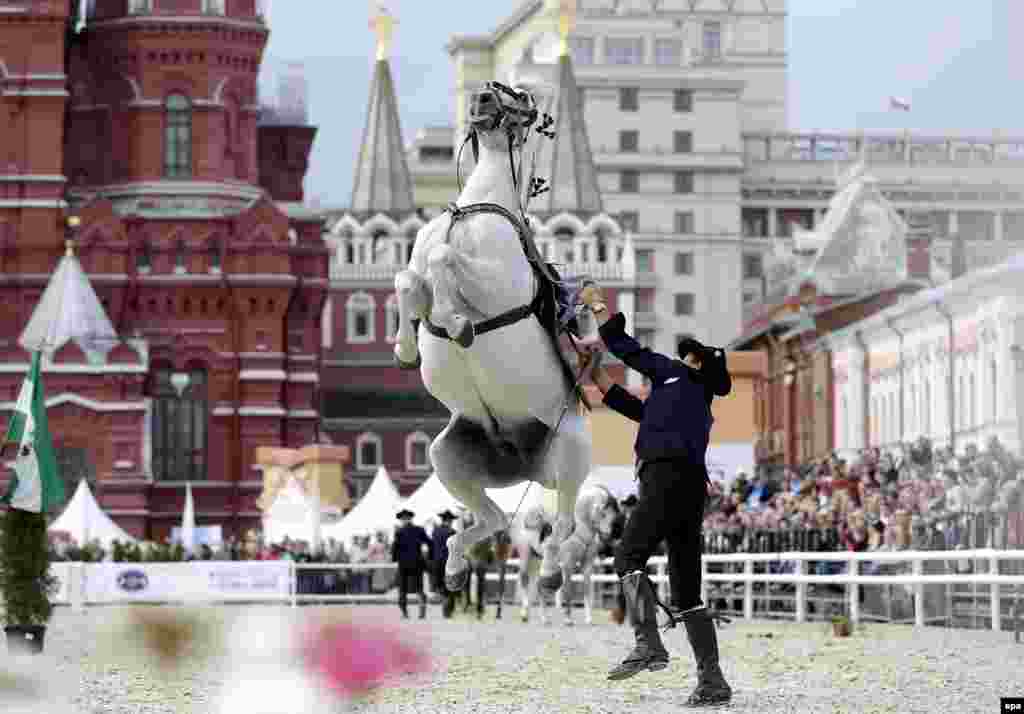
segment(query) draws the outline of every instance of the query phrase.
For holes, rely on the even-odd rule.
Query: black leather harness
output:
[[[535,314],[539,316],[545,282],[553,287],[557,279],[551,274],[550,269],[541,259],[524,224],[509,211],[499,204],[483,202],[461,207],[451,203],[446,209],[452,216],[446,235],[445,242],[450,244],[452,228],[459,219],[477,214],[490,213],[500,215],[510,222],[516,230],[523,250],[531,266],[538,275],[538,290],[532,302],[509,310],[496,316],[474,324],[475,334],[480,335],[514,324]],[[445,329],[426,320],[423,324],[427,331],[437,337],[448,340],[452,339]]]
[[[452,202],[445,210],[453,215],[445,237],[446,244],[450,242],[452,229],[457,221],[468,216],[485,213],[497,214],[509,221],[516,230],[521,246],[537,280],[536,294],[531,302],[517,307],[473,325],[475,334],[480,335],[508,326],[535,315],[554,343],[556,351],[560,353],[558,342],[557,310],[561,280],[550,265],[541,258],[526,224],[501,205],[487,202],[483,202],[460,207]],[[578,383],[578,377],[564,359],[559,359],[563,374],[579,402],[589,409],[590,405],[583,390]],[[422,323],[429,333],[439,338],[451,341],[451,337],[445,329],[426,320]],[[413,321],[414,329],[418,329],[419,321]]]

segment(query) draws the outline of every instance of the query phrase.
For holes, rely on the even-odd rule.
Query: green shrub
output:
[[[49,621],[53,608],[50,597],[56,593],[59,583],[51,574],[45,515],[32,513],[16,509],[8,509],[2,518],[4,526],[0,530],[0,586],[5,606],[4,619],[8,625],[29,626],[43,626]]]

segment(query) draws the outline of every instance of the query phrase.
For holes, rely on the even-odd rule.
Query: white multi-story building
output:
[[[973,273],[916,295],[822,339],[825,347],[831,351],[833,376],[834,444],[839,450],[858,449],[868,446],[895,447],[922,437],[960,453],[968,443],[983,448],[993,436],[1015,452],[1024,444],[1024,425],[1018,405],[1024,404],[1024,262],[1024,255],[1019,255],[1000,265]]]
[[[940,264],[948,259],[950,241],[959,235],[967,240],[968,269],[996,263],[1014,251],[1013,241],[1024,237],[1024,138],[798,133],[789,131],[786,108],[786,0],[579,0],[571,41],[576,77],[604,206],[632,236],[636,251],[635,326],[639,337],[661,351],[670,351],[684,332],[718,345],[732,341],[762,300],[764,255],[777,240],[790,240],[795,225],[808,230],[819,225],[835,188],[835,176],[859,156],[865,159],[884,194],[902,215],[912,211],[927,218],[935,240],[931,247]],[[453,37],[448,49],[454,62],[456,108],[453,126],[422,129],[409,153],[417,205],[435,209],[455,196],[454,148],[461,140],[468,98],[485,80],[514,81],[525,65],[556,64],[558,0],[527,0],[490,35]]]

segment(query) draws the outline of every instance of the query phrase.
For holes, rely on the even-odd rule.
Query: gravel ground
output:
[[[1024,644],[1014,644],[1012,634],[883,625],[863,626],[847,639],[835,639],[827,625],[735,621],[719,631],[724,668],[736,694],[730,710],[763,714],[891,712],[901,714],[943,711],[958,714],[999,712],[999,696],[1024,696]],[[505,621],[494,621],[493,610],[480,622],[464,614],[446,622],[435,606],[425,622],[411,620],[406,626],[433,641],[437,671],[420,680],[400,681],[367,699],[350,703],[345,711],[443,714],[535,712],[610,713],[629,712],[676,713],[694,684],[694,667],[682,627],[665,636],[673,658],[668,669],[615,683],[605,681],[605,672],[628,652],[631,631],[608,622],[604,612],[595,613],[598,623],[570,628],[519,622],[516,609],[507,609]],[[208,643],[179,670],[167,675],[139,654],[115,628],[124,624],[121,608],[95,608],[81,615],[59,608],[47,632],[46,654],[29,660],[32,669],[48,672],[50,701],[45,708],[0,701],[3,714],[53,712],[57,714],[211,714],[227,670],[216,658],[217,645]],[[209,617],[228,626],[251,607],[209,608]],[[397,607],[361,606],[354,612],[397,619]],[[0,672],[15,660],[1,657]],[[280,714],[294,714],[286,705]]]

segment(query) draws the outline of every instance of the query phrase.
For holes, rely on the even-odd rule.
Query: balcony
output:
[[[330,280],[335,281],[392,283],[396,274],[407,267],[405,263],[399,264],[354,264],[332,262],[330,268]],[[564,279],[585,275],[599,281],[615,282],[624,280],[623,265],[614,263],[576,263],[567,265],[556,265],[556,269]]]
[[[636,151],[621,151],[618,147],[604,146],[596,146],[593,150],[594,161],[599,169],[612,170],[630,169],[645,170],[730,170],[741,171],[744,167],[744,155],[737,147],[722,146],[716,149],[703,148],[692,152],[675,152],[672,147],[653,146],[641,148]]]
[[[869,165],[885,164],[966,166],[1012,164],[1024,163],[1024,137],[982,137],[961,135],[929,136],[902,134],[814,133],[752,133],[743,135],[744,159],[750,162],[847,162],[858,160],[862,149]]]

